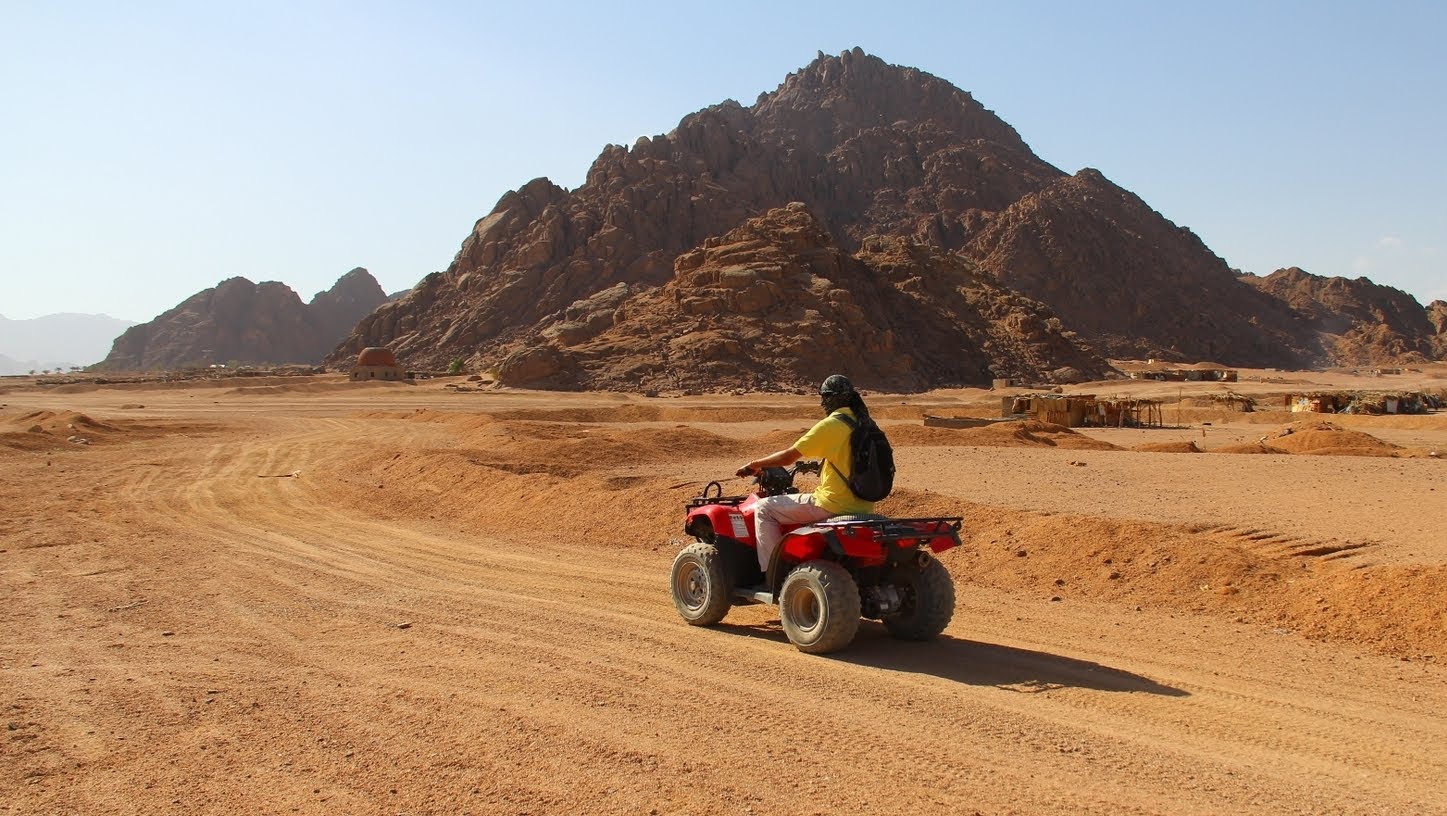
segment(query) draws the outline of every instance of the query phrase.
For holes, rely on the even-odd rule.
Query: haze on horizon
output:
[[[1189,10],[1129,2],[1091,8],[1063,2],[1017,8],[999,4],[740,3],[731,16],[659,2],[616,7],[331,2],[128,6],[84,2],[59,6],[7,3],[0,39],[0,271],[0,313],[13,320],[71,311],[145,321],[228,277],[283,281],[306,300],[355,266],[367,267],[388,292],[409,288],[424,275],[447,267],[460,242],[503,194],[540,175],[573,189],[604,146],[668,132],[687,114],[730,97],[748,105],[816,56],[858,46],[890,63],[920,68],[966,90],[1015,128],[1040,157],[1069,173],[1092,166],[1201,239],[1231,266],[1261,275],[1292,265],[1322,276],[1367,277],[1428,301],[1447,298],[1447,170],[1439,144],[1447,126],[1447,62],[1440,45],[1447,7],[1403,2],[1372,9],[1341,3],[1227,3]]]

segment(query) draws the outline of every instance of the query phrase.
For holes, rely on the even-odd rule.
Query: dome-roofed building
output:
[[[383,347],[367,347],[360,352],[350,375],[351,381],[380,380],[402,381],[406,379],[406,374],[398,364],[394,354],[390,349]]]

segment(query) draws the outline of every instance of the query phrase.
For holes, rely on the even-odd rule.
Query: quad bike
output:
[[[829,653],[851,644],[863,617],[880,620],[891,635],[904,640],[927,640],[945,629],[953,615],[954,589],[948,570],[931,555],[960,545],[961,517],[893,518],[877,515],[838,516],[804,525],[783,525],[783,539],[765,571],[758,566],[753,509],[760,498],[799,491],[792,485],[796,473],[820,473],[820,462],[801,461],[790,468],[764,468],[755,478],[758,488],[748,496],[723,496],[720,482],[709,482],[701,495],[687,502],[684,530],[697,540],[683,548],[674,561],[671,574],[671,594],[680,615],[691,625],[705,626],[719,623],[733,605],[777,604],[784,633],[800,651],[815,654]]]

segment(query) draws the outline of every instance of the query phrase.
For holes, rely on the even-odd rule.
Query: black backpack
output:
[[[882,429],[870,418],[859,421],[844,414],[835,414],[852,429],[850,442],[852,463],[852,474],[846,481],[852,493],[860,499],[872,502],[882,500],[891,492],[895,469],[891,445]],[[835,471],[843,475],[836,466]]]

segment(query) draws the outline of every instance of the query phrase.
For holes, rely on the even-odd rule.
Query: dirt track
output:
[[[944,556],[958,584],[958,609],[945,637],[929,644],[898,643],[867,622],[852,649],[823,659],[794,651],[768,608],[737,608],[714,630],[683,626],[666,593],[682,500],[745,457],[784,446],[809,420],[809,400],[696,400],[659,413],[656,400],[522,394],[458,395],[423,387],[355,390],[11,390],[0,420],[39,409],[80,412],[105,425],[88,446],[0,448],[5,516],[0,552],[4,733],[0,735],[0,813],[761,813],[1447,813],[1447,643],[1446,463],[1437,460],[1209,455],[966,447],[924,433],[899,449],[903,480],[893,509],[963,513],[972,531],[968,546]],[[1316,477],[1330,502],[1302,506],[1299,483]],[[1447,441],[1444,423],[1412,431],[1421,439]],[[1351,478],[1320,480],[1323,467]]]

